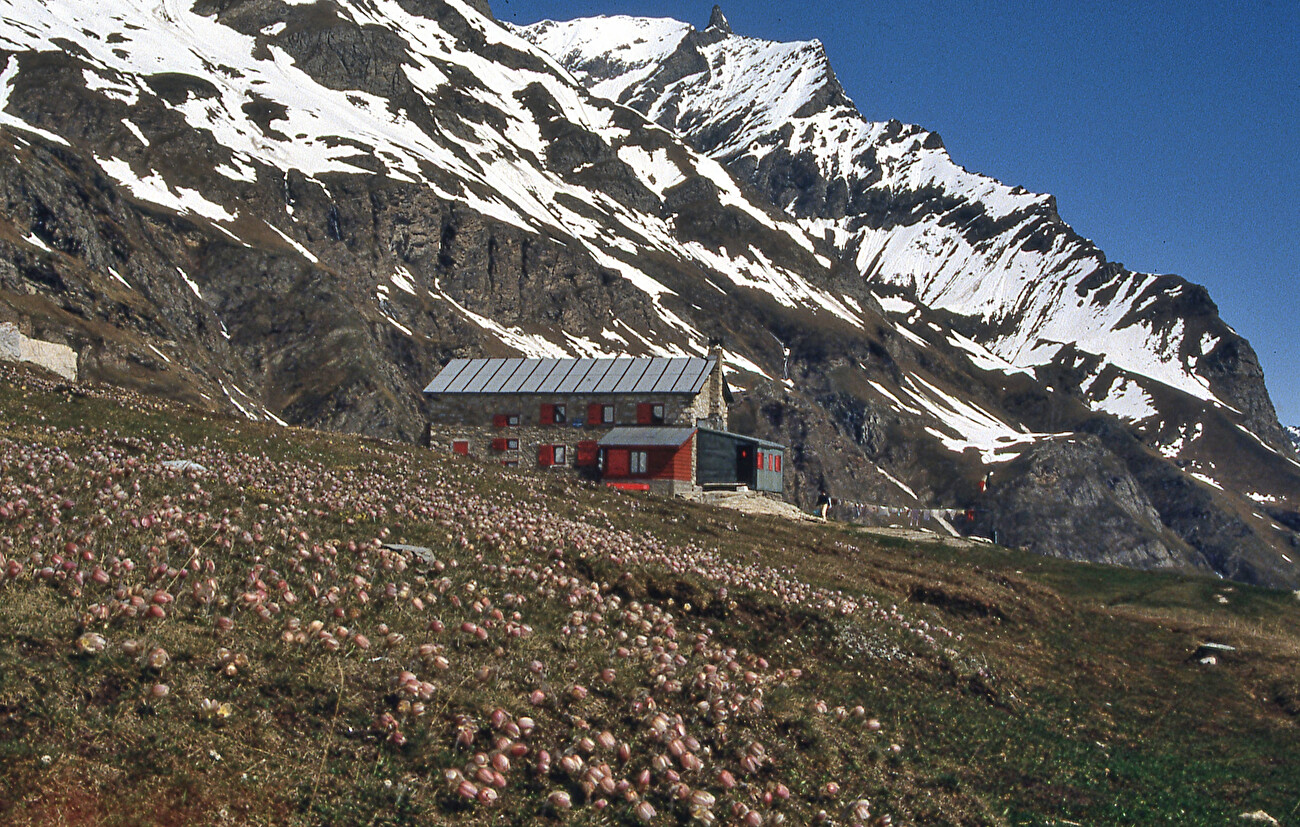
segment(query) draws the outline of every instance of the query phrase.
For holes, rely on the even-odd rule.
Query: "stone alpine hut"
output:
[[[728,404],[733,398],[723,375],[719,349],[705,357],[657,357],[578,359],[524,358],[452,359],[424,390],[431,408],[430,441],[458,453],[498,459],[503,465],[553,469],[572,469],[619,487],[685,495],[709,487],[742,487],[781,493],[783,446],[728,432]]]

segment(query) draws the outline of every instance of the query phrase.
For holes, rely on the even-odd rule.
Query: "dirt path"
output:
[[[823,522],[819,517],[805,512],[793,504],[755,492],[729,493],[706,494],[702,501],[708,504],[730,509],[752,515],[770,515],[794,521],[811,522]],[[947,547],[965,549],[974,547],[979,541],[968,538],[948,535],[916,528],[867,526],[859,525],[855,527],[867,534],[883,537],[902,539],[919,542],[939,543]]]
[[[701,502],[754,515],[769,515],[795,521],[821,522],[820,518],[804,512],[793,504],[754,492],[734,493],[718,493],[705,495]]]
[[[919,542],[939,543],[945,546],[953,548],[966,549],[975,547],[980,541],[970,538],[937,533],[925,530],[911,528],[860,526],[860,531],[877,536],[903,539]]]

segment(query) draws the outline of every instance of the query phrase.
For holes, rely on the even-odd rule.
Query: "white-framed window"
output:
[[[507,419],[508,425],[512,427],[516,427],[520,425],[520,415],[516,413],[512,414],[508,414]]]
[[[647,462],[648,456],[646,451],[632,451],[630,454],[630,473],[635,474],[643,474],[647,473]]]
[[[664,422],[665,418],[665,407],[663,403],[652,403],[651,414],[652,422],[656,424],[660,424]]]
[[[562,404],[557,404],[553,406],[553,420],[554,424],[564,424],[567,420],[567,416],[566,405]]]
[[[553,449],[553,461],[555,465],[565,465],[567,460],[567,455],[566,446],[562,445],[556,445]]]
[[[602,423],[615,423],[615,405],[602,405]]]

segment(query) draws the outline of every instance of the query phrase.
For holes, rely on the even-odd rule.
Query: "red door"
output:
[[[608,449],[606,457],[607,463],[606,472],[606,476],[615,477],[626,477],[630,475],[630,451],[626,449]]]

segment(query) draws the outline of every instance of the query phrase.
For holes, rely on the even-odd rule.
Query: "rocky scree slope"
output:
[[[497,24],[484,7],[457,2],[217,0],[120,3],[111,9],[70,2],[0,1],[0,199],[0,313],[30,337],[74,346],[82,375],[264,419],[419,440],[425,420],[419,390],[442,361],[454,355],[702,354],[708,336],[724,336],[733,382],[746,391],[736,423],[792,445],[794,497],[809,502],[822,487],[848,499],[895,504],[973,505],[989,467],[1010,480],[1015,458],[1083,449],[1111,476],[1090,476],[1081,509],[1112,501],[1100,489],[1120,491],[1119,522],[1072,519],[1070,530],[1026,520],[1002,538],[1047,553],[1105,559],[1139,558],[1141,565],[1208,568],[1264,583],[1295,583],[1296,569],[1280,552],[1295,534],[1233,495],[1232,468],[1189,467],[1226,491],[1174,469],[1144,441],[953,328],[951,314],[869,286],[834,246],[733,178],[719,163],[630,109],[590,94],[542,51]],[[1233,439],[1260,457],[1255,488],[1280,515],[1293,512],[1295,471],[1225,413],[1194,444]],[[978,512],[1016,514],[1053,482],[1041,477],[1039,487],[995,486]],[[1175,519],[1194,512],[1211,516],[1223,529],[1211,536]],[[1084,353],[1073,367],[1055,365],[1064,387],[1098,362]]]
[[[1114,263],[1060,219],[1053,200],[966,170],[952,160],[938,135],[917,126],[867,120],[845,94],[819,41],[779,43],[735,34],[717,6],[704,31],[675,20],[616,16],[536,23],[518,30],[565,65],[588,89],[637,109],[715,158],[811,232],[832,244],[863,278],[892,319],[919,337],[965,348],[982,369],[1030,378],[1044,392],[1069,395],[1087,411],[1118,417],[1144,446],[1204,484],[1240,494],[1234,510],[1256,512],[1262,502],[1279,512],[1266,517],[1274,532],[1296,497],[1295,451],[1281,430],[1251,346],[1221,320],[1205,289],[1175,277],[1133,273]],[[1018,410],[1020,421],[1035,431],[1094,430],[1091,416],[1065,421],[1053,411]],[[1150,473],[1150,457],[1112,439],[1103,448],[1121,453],[1137,477]],[[1184,508],[1157,490],[1147,492],[1163,516]],[[1255,476],[1245,453],[1269,468],[1266,482]],[[990,521],[1009,512],[1000,506],[984,510]],[[1013,512],[1028,502],[1017,497]]]

